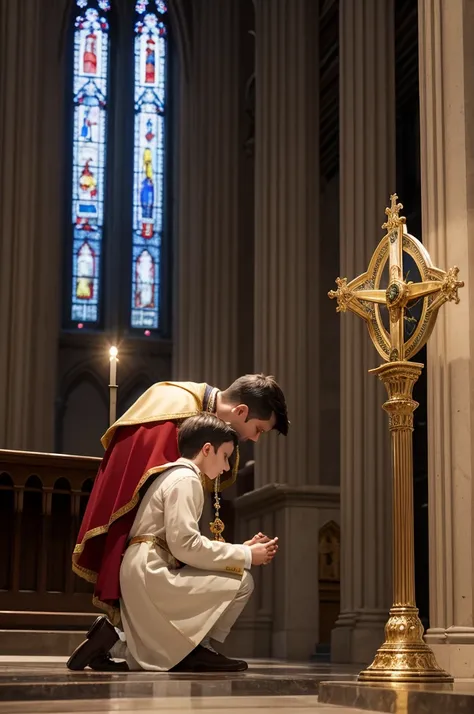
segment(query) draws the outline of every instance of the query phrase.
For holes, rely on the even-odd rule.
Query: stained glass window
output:
[[[109,41],[109,27],[106,17],[110,7],[110,0],[76,0],[77,5],[74,32],[73,119],[72,205],[73,242],[72,257],[72,289],[70,318],[81,327],[86,323],[93,324],[99,322],[100,292],[104,212],[106,144],[107,88]]]
[[[135,7],[136,18],[135,27],[135,101],[133,218],[131,327],[149,330],[159,328],[160,266],[160,254],[163,231],[165,152],[165,123],[167,56],[167,8],[164,0],[137,0]]]

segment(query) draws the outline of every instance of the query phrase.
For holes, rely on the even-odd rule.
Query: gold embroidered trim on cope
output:
[[[73,559],[72,569],[75,574],[91,583],[95,583],[97,579],[97,575],[94,571],[84,568],[76,563],[75,563]]]
[[[89,571],[76,563],[74,556],[78,555],[83,552],[86,542],[93,537],[106,533],[113,522],[127,513],[137,505],[139,498],[139,491],[151,476],[170,468],[169,464],[151,468],[143,475],[135,489],[131,500],[117,511],[112,514],[107,525],[97,527],[86,532],[80,544],[75,545],[73,556],[73,565],[85,572],[92,573],[95,571]],[[80,572],[75,571],[79,576],[84,577]]]
[[[212,388],[211,393],[208,400],[207,411],[207,412],[211,414],[215,414],[216,408],[216,403],[217,395],[220,390],[217,388]]]
[[[93,596],[92,601],[93,606],[105,612],[109,620],[113,625],[117,627],[121,624],[120,609],[112,606],[100,600],[95,596]]]
[[[130,426],[161,421],[174,420],[181,418],[186,418],[202,411],[205,392],[206,383],[179,382],[170,382],[166,381],[154,384],[134,403],[126,413],[110,426],[100,440],[104,448],[108,447],[117,429],[123,426]],[[161,393],[159,401],[164,403],[168,402],[171,409],[175,406],[175,400],[172,394],[174,390],[180,390],[193,398],[196,404],[196,409],[178,413],[173,411],[164,414],[155,412],[155,401],[152,396],[161,391],[165,387],[175,388],[165,396]]]

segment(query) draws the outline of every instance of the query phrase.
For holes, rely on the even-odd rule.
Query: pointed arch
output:
[[[55,482],[53,486],[53,490],[56,491],[64,491],[69,492],[71,491],[71,487],[70,483],[68,479],[64,477],[59,477]]]
[[[81,491],[85,494],[90,494],[91,491],[93,486],[94,480],[90,478],[88,478],[82,483],[81,487]]]
[[[103,456],[103,450],[100,444],[100,438],[108,426],[108,408],[106,383],[100,380],[91,369],[73,370],[69,376],[69,380],[64,380],[64,390],[62,394],[61,407],[58,413],[58,427],[57,434],[58,448],[61,452],[82,454],[90,456]]]
[[[153,380],[148,377],[145,373],[140,373],[123,385],[121,396],[120,394],[119,407],[120,413],[124,413],[153,383]]]
[[[33,474],[29,476],[24,487],[26,491],[26,489],[37,490],[42,491],[43,487],[43,484],[41,480],[38,476]]]
[[[319,545],[319,581],[328,581],[339,582],[340,576],[340,526],[333,520],[326,522],[320,529],[318,541]]]
[[[9,489],[13,489],[13,480],[9,474],[5,472],[1,472],[3,473],[0,473],[0,487],[4,487]]]
[[[65,374],[62,380],[60,391],[61,400],[65,405],[71,392],[77,388],[78,384],[86,380],[96,389],[101,396],[103,404],[108,408],[108,400],[107,383],[99,377],[97,373],[92,369],[90,361],[85,361],[78,364],[71,370]]]
[[[93,389],[94,402],[101,413],[107,415],[108,405],[107,376],[101,379],[92,367],[91,360],[83,360],[67,372],[62,378],[59,388],[55,420],[55,447],[58,452],[64,452],[68,436],[69,423],[68,412],[71,402],[71,395],[86,384]],[[101,432],[94,441],[95,450],[87,455],[95,455],[102,456],[103,451],[98,447]]]

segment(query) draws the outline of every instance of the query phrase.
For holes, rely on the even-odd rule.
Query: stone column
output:
[[[51,450],[54,442],[54,408],[60,301],[59,281],[60,272],[62,184],[62,113],[64,86],[61,63],[61,30],[64,18],[64,4],[59,0],[43,3],[29,1],[18,3],[0,3],[0,82],[2,98],[0,113],[0,392],[0,448]]]
[[[294,425],[286,439],[270,436],[259,445],[255,479],[256,487],[269,483],[291,483],[295,485],[318,482],[318,473],[308,467],[318,456],[311,435],[317,431],[318,359],[318,328],[316,320],[319,290],[314,280],[317,269],[319,230],[318,200],[319,190],[318,132],[318,5],[310,0],[256,0],[256,146],[255,169],[256,192],[255,207],[255,369],[276,375],[287,396],[289,412]]]
[[[381,407],[386,397],[381,382],[366,372],[381,363],[362,320],[349,313],[341,316],[341,612],[332,635],[331,657],[334,662],[369,663],[383,639],[383,630],[391,603],[391,492],[388,423]],[[395,189],[394,11],[392,0],[340,0],[340,275],[351,279],[364,272],[371,256],[383,233],[381,226],[390,195]]]
[[[318,4],[310,0],[255,0],[256,28],[255,243],[254,369],[277,377],[287,397],[292,425],[289,437],[266,436],[256,450],[255,493],[237,499],[237,529],[243,536],[257,526],[279,535],[282,544],[278,558],[267,572],[263,571],[259,602],[255,603],[252,626],[269,644],[268,654],[278,657],[308,658],[313,651],[318,633],[318,534],[320,526],[318,495],[305,496],[318,482],[317,454],[318,404],[318,332],[317,307],[320,287],[318,283],[319,218],[318,209],[319,180],[318,137]]]
[[[471,677],[474,668],[473,573],[474,557],[473,546],[474,384],[473,362],[474,349],[474,54],[471,39],[474,28],[474,3],[470,0],[419,0],[419,11],[421,159],[423,241],[434,263],[444,269],[456,265],[460,268],[460,277],[467,285],[460,292],[461,303],[455,307],[449,304],[440,310],[436,327],[428,343],[428,430],[430,583],[430,627],[425,638],[433,648],[439,664],[456,677]]]
[[[178,234],[178,250],[175,258],[176,270],[173,371],[176,379],[208,381],[224,388],[237,376],[237,321],[238,197],[239,131],[238,0],[197,0],[193,5],[193,33],[192,54],[187,82],[184,77],[180,111],[180,188],[176,211]]]

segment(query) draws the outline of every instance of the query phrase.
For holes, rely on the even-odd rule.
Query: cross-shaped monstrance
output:
[[[390,324],[390,334],[385,347],[381,347],[381,340],[375,338],[374,331],[370,330],[375,345],[384,358],[392,361],[406,359],[404,331],[405,312],[410,302],[433,295],[423,314],[423,324],[418,323],[416,331],[421,331],[420,336],[409,356],[413,356],[425,343],[434,325],[439,307],[446,301],[459,302],[458,289],[464,286],[463,282],[457,280],[459,270],[456,266],[445,272],[432,265],[429,255],[418,240],[406,232],[406,218],[399,215],[403,205],[397,202],[398,198],[395,193],[391,198],[391,206],[385,210],[388,219],[382,226],[387,232],[371,258],[368,271],[348,283],[346,278],[337,278],[336,283],[338,288],[329,292],[329,297],[337,299],[337,311],[349,310],[357,314],[370,323],[374,321],[373,315],[374,311],[368,308],[368,303],[386,306],[389,312]],[[404,247],[413,257],[422,277],[427,278],[417,283],[405,281],[403,274],[403,255]],[[379,289],[381,273],[380,267],[386,259],[387,245],[389,262],[389,283],[386,290]]]

